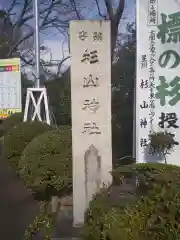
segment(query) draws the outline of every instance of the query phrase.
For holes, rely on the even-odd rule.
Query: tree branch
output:
[[[33,31],[31,32],[30,32],[23,37],[23,38],[16,42],[17,43],[13,46],[12,46],[11,50],[7,55],[9,58],[11,56],[13,52],[17,50],[18,46],[26,40],[30,38],[32,35],[33,37],[34,31]]]
[[[95,0],[98,12],[99,16],[105,19],[106,19],[107,16],[102,14],[101,11],[100,6],[98,1],[100,0]]]
[[[68,56],[63,59],[61,61],[58,65],[57,75],[59,75],[61,71],[61,68],[64,62],[70,58],[70,56]]]
[[[104,0],[108,14],[109,14],[109,18],[111,21],[115,21],[116,25],[119,24],[120,21],[122,17],[122,15],[124,11],[125,4],[125,0],[119,0],[119,3],[116,11],[114,15],[113,11],[112,4],[111,2],[110,4],[110,0]],[[95,0],[97,1],[99,0]]]
[[[29,64],[32,63],[32,60],[28,61],[33,57],[31,55],[29,59],[24,53],[29,51],[24,48],[22,44],[34,35],[34,27],[35,26],[31,27],[32,24],[31,21],[34,17],[33,10],[33,3],[32,5],[33,0],[11,0],[12,2],[10,7],[6,12],[12,24],[11,30],[13,31],[11,35],[8,31],[9,46],[8,50],[4,52],[5,57],[10,57],[16,52],[20,49],[24,49],[24,52],[22,58],[27,58],[23,60],[23,61]],[[82,19],[81,12],[79,9],[79,6],[76,0],[70,0],[66,1],[60,0],[40,0],[39,3],[40,31],[44,30],[48,28],[57,28],[61,33],[65,32],[68,27],[69,20],[74,19]],[[13,18],[13,12],[16,15]],[[16,7],[18,4],[18,12]],[[30,26],[27,25],[30,21]]]
[[[34,58],[29,60],[28,60],[23,56],[21,54],[20,59],[26,64],[24,65],[29,65],[33,66],[34,65],[33,62]]]
[[[125,6],[125,0],[119,0],[119,3],[115,16],[116,21],[115,19],[117,25],[118,23],[119,25],[119,21],[121,20],[124,10]]]
[[[27,8],[29,4],[29,0],[24,0],[23,9],[22,7],[21,14],[20,14],[17,22],[18,24],[21,20],[21,18],[22,20],[26,12]]]
[[[78,10],[77,9],[76,4],[74,0],[70,0],[70,2],[73,8],[74,9],[78,19],[81,20],[82,18]]]
[[[47,20],[52,10],[53,6],[53,5],[55,2],[55,0],[52,0],[51,4],[50,5],[48,10],[47,8],[47,11],[46,16],[45,14],[42,24],[43,26],[44,24]],[[60,0],[59,3],[59,4],[63,1]],[[56,2],[56,4],[57,4],[57,3]]]
[[[16,0],[13,0],[11,5],[7,11],[7,15],[9,15],[11,11],[12,11],[15,6],[16,4],[17,6]]]
[[[46,21],[50,14],[53,10],[54,7],[61,3],[62,0],[52,0],[51,4],[46,7],[47,8],[40,9],[39,14],[41,17],[44,13],[45,14],[47,15],[42,18],[45,18],[43,24],[44,26],[45,21]],[[34,16],[34,14],[32,13],[27,16],[20,19],[19,18],[18,25],[19,27],[23,26],[27,21],[31,20]],[[27,9],[29,5],[27,5],[26,8]],[[23,1],[27,1],[29,0],[25,0]],[[24,13],[23,17],[25,15]],[[29,3],[30,5],[30,2]],[[25,12],[26,14],[26,11]]]
[[[109,17],[110,21],[111,20],[115,17],[114,16],[112,5],[110,2],[110,0],[104,0],[106,7]],[[120,1],[121,1],[122,0],[120,0]]]
[[[125,5],[125,0],[119,0],[119,3],[115,13],[113,13],[112,3],[109,3],[112,1],[108,0],[104,0],[108,14],[109,14],[109,18],[111,22],[111,57],[113,61],[114,51],[116,47],[116,43],[118,34],[118,28],[120,21],[121,20]]]

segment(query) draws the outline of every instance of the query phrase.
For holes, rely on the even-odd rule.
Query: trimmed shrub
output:
[[[18,124],[22,122],[23,120],[23,113],[16,113],[12,115],[11,115],[4,120],[2,122],[0,125],[0,137],[1,137],[7,134],[8,132],[13,126]]]
[[[64,126],[59,129],[45,133],[33,139],[25,149],[19,162],[19,173],[20,177],[24,180],[25,184],[32,192],[35,198],[35,199],[45,201],[43,200],[48,200],[53,196],[60,196],[65,194],[72,190],[72,155],[71,132],[71,128]]]
[[[33,138],[40,134],[49,130],[53,129],[52,127],[44,123],[38,121],[34,121],[34,122],[23,122],[17,125],[10,129],[10,131],[5,135],[4,140],[4,155],[6,158],[11,168],[12,167],[17,173],[18,169],[18,161],[24,149],[29,143]]]
[[[33,223],[30,224],[26,230],[24,235],[23,240],[39,239],[39,235],[42,240],[42,236],[42,234],[44,238],[43,239],[48,240],[52,240],[52,236],[54,228],[57,218],[57,214],[56,212],[52,212],[51,209],[52,208],[50,203],[48,202],[39,202],[40,209],[39,213],[34,220]]]
[[[108,239],[115,240],[119,239],[120,240],[167,240],[167,239],[180,240],[180,168],[176,166],[160,164],[132,164],[117,169],[112,172],[115,182],[106,192],[106,197],[101,195],[101,202],[105,201],[108,206],[108,211],[104,211],[100,217],[93,211],[94,207],[91,206],[97,206],[102,209],[96,197],[90,204],[90,207],[87,211],[85,224],[83,232],[83,239],[90,240],[92,239],[97,240],[101,239],[104,240]],[[132,201],[123,201],[125,203],[113,205],[110,196],[109,191],[116,186],[122,186],[129,180],[133,180],[135,176],[138,181],[137,187],[128,192],[131,194],[124,196],[126,200],[131,199],[132,193],[137,197]],[[99,227],[94,228],[97,222]],[[110,200],[107,204],[107,197]],[[98,237],[96,237],[98,231],[99,233]]]
[[[108,239],[108,230],[110,227],[114,216],[113,211],[113,209],[120,209],[120,205],[113,203],[112,197],[112,193],[110,193],[110,189],[102,189],[101,193],[97,194],[90,203],[89,208],[86,212],[85,215],[85,224],[83,228],[82,235],[83,239],[92,240],[97,240],[101,239],[103,240]],[[119,233],[119,230],[115,231]],[[122,206],[124,202],[122,203],[121,201]],[[115,238],[118,239],[120,238]]]

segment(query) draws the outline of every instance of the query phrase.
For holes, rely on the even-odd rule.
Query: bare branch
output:
[[[29,0],[24,0],[23,9],[22,7],[21,14],[20,13],[19,18],[17,22],[19,23],[21,20],[21,18],[22,20],[26,12],[27,8],[29,4]]]
[[[44,25],[48,18],[52,10],[54,2],[55,3],[57,4],[58,3],[54,1],[56,0],[52,0],[50,6],[49,5],[47,11],[44,12],[46,12],[46,16],[45,14],[42,24],[43,25]],[[57,2],[60,4],[61,2],[61,0]],[[41,12],[40,14],[42,14]]]
[[[109,18],[111,21],[111,57],[113,61],[114,52],[116,47],[116,43],[118,34],[118,28],[120,21],[121,21],[124,10],[125,4],[125,0],[119,0],[119,3],[115,13],[113,13],[113,9],[112,4],[110,0],[104,0],[108,14],[109,14]]]
[[[124,10],[125,4],[125,0],[119,0],[119,4],[115,15],[116,23],[117,24],[119,24],[120,19],[121,20]]]
[[[34,65],[33,62],[34,58],[29,60],[28,60],[22,55],[20,56],[21,60],[26,64],[24,65],[29,65],[33,66]],[[23,64],[22,68],[24,66]]]
[[[111,21],[115,21],[116,25],[119,24],[120,21],[122,17],[122,15],[124,11],[125,4],[125,0],[119,0],[119,3],[116,11],[114,14],[113,11],[112,4],[110,0],[104,0],[108,14],[109,14],[109,18]],[[95,0],[97,1],[99,0]]]
[[[110,20],[111,20],[115,17],[114,16],[112,5],[110,2],[110,0],[104,0],[106,7]],[[122,0],[120,0],[120,1],[121,1]]]
[[[34,56],[28,52],[29,50],[25,43],[34,36],[34,27],[31,21],[34,17],[33,8],[33,0],[11,0],[12,2],[10,7],[6,13],[10,19],[11,25],[8,30],[7,40],[1,41],[1,45],[6,43],[6,45],[2,54],[5,54],[5,57],[11,57],[14,53],[21,52],[21,57],[24,63],[32,65],[34,60],[33,61]],[[81,0],[48,0],[40,0],[39,5],[40,31],[44,33],[48,28],[57,29],[64,37],[66,33],[67,35],[67,30],[69,25],[69,21],[73,19],[82,19],[81,13],[83,4]],[[17,9],[17,4],[18,6],[18,12]],[[63,59],[62,63],[65,61]]]
[[[16,51],[20,44],[24,42],[24,41],[28,39],[32,36],[33,36],[34,32],[33,30],[32,32],[30,32],[27,34],[22,38],[18,41],[17,41],[15,45],[14,44],[12,48],[11,49],[11,50],[7,55],[9,58],[13,52]]]
[[[81,20],[82,18],[82,17],[77,9],[76,5],[75,0],[70,0],[70,2],[73,8],[74,9],[78,19]]]
[[[12,10],[13,10],[16,5],[17,5],[16,0],[13,0],[11,5],[7,11],[8,16]]]
[[[58,65],[57,75],[59,75],[61,71],[61,68],[64,62],[70,58],[70,56],[66,56],[68,57],[63,58]]]
[[[102,14],[101,11],[99,3],[99,0],[95,0],[98,11],[99,16],[105,19],[106,19],[107,16]]]

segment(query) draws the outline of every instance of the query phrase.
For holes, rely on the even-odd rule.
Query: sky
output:
[[[129,22],[131,22],[135,21],[135,4],[136,0],[125,0],[125,9],[123,14],[123,18],[120,25],[120,29],[118,29],[122,32],[124,32],[126,24]],[[92,1],[92,4],[89,6],[93,8],[92,9],[91,11],[84,11],[84,15],[86,16],[86,19],[92,19],[90,20],[96,19],[100,19],[100,17],[98,15],[97,7]],[[54,33],[50,33],[49,35],[43,36],[43,38],[51,40],[54,38],[59,38],[58,34]],[[104,0],[99,0],[101,7],[101,9],[102,13],[106,13],[105,12]],[[119,1],[120,0],[112,0],[114,3],[114,8],[116,7]],[[90,0],[83,0],[81,1],[86,1],[90,2]]]
[[[56,55],[57,57],[57,47],[58,43],[56,43],[52,44],[52,41],[58,41],[61,46],[61,52],[62,50],[62,43],[64,44],[63,48],[65,52],[64,53],[66,57],[68,53],[68,43],[66,40],[64,43],[64,37],[63,39],[62,35],[58,34],[57,31],[51,31],[50,33],[46,35],[42,34],[41,36],[41,40],[43,41],[45,45],[49,43],[49,44],[51,48],[54,53],[53,55],[55,56]],[[123,16],[123,18],[120,23],[119,30],[122,33],[126,32],[126,25],[127,23],[135,21],[135,1],[137,0],[126,0],[125,8]],[[84,15],[86,16],[86,19],[99,19],[99,18],[96,5],[94,4],[90,6],[92,6],[92,10],[90,11],[88,11],[88,16],[85,11]],[[102,12],[105,12],[105,6],[103,5],[103,1],[105,0],[99,0],[99,2],[102,2],[101,6]],[[114,6],[115,8],[119,0],[114,0]]]
[[[123,16],[124,19],[121,22],[120,26],[122,29],[123,32],[123,27],[125,26],[127,22],[131,22],[135,20],[135,4],[136,0],[125,0],[125,8]],[[96,4],[94,4],[93,0],[81,0],[85,5],[87,1],[89,5],[83,12],[83,15],[86,16],[86,19],[99,19]],[[47,35],[47,33],[40,36],[44,39],[46,40],[56,38],[54,39],[60,38],[61,40],[62,36],[61,35],[56,32],[58,31],[52,31],[52,28]],[[11,4],[12,0],[1,0],[0,7],[1,8],[6,8]],[[106,12],[105,11],[104,0],[98,0],[99,2],[102,13]],[[118,3],[121,0],[108,0],[113,2],[114,8],[116,8]],[[31,23],[33,25],[34,25],[34,21],[32,18]],[[16,0],[19,2],[24,1],[22,0]],[[17,13],[18,11],[18,5],[17,7]],[[91,11],[88,9],[91,8]]]
[[[68,51],[68,37],[66,40],[57,30],[53,29],[48,30],[45,34],[40,34],[40,39],[41,43],[48,47],[51,51],[53,60],[60,60],[64,57],[68,56],[69,52]],[[135,1],[137,0],[125,0],[125,7],[122,20],[121,20],[119,28],[119,32],[124,33],[126,30],[126,25],[129,21],[130,23],[134,21],[135,21]],[[92,2],[90,3],[90,0],[82,0],[86,6],[86,1],[88,2],[89,6],[89,8],[85,8],[83,15],[86,16],[86,19],[100,19],[98,13],[96,4],[93,4],[93,0],[91,0]],[[7,8],[7,6],[13,1],[11,0],[1,0],[0,8]],[[104,4],[104,0],[99,0],[100,5],[102,13],[104,13],[106,9]],[[112,0],[114,9],[116,8],[119,1],[120,0]],[[35,25],[35,19],[32,19],[30,23],[31,27]],[[44,56],[46,60],[50,59],[50,55],[48,52],[48,54]],[[65,64],[65,69],[67,64],[70,62],[66,61]],[[18,11],[18,6],[17,8],[17,13]],[[24,1],[22,0],[17,0],[20,1]]]

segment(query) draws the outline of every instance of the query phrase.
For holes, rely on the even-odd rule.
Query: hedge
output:
[[[17,125],[10,129],[10,131],[5,135],[4,140],[4,155],[8,162],[11,168],[12,167],[17,173],[18,169],[17,167],[18,165],[18,161],[24,149],[29,143],[33,138],[40,134],[49,130],[53,129],[52,127],[44,123],[37,121],[33,121],[35,122],[23,122]]]
[[[42,235],[43,235],[43,239],[48,240],[52,240],[52,236],[55,224],[57,220],[57,212],[53,213],[51,210],[51,206],[49,202],[39,202],[39,205],[40,209],[39,213],[34,220],[33,223],[30,224],[26,230],[24,235],[23,240],[26,240],[39,239],[39,234],[41,237],[40,237],[42,240]]]
[[[11,115],[2,121],[2,124],[0,124],[0,137],[1,137],[7,134],[8,132],[13,126],[18,124],[22,122],[23,120],[23,113],[16,113],[12,115]]]
[[[104,240],[108,239],[113,240],[165,240],[169,239],[178,240],[180,239],[180,168],[176,166],[160,164],[134,164],[122,167],[121,167],[113,171],[112,174],[115,180],[114,184],[102,194],[96,196],[92,201],[89,208],[86,213],[85,224],[82,235],[84,240]],[[121,191],[120,190],[127,181],[135,179],[135,177],[138,181],[137,187],[131,190],[126,196],[122,195],[125,201],[120,204],[121,200],[119,200],[119,204],[113,204],[112,197],[110,190],[117,187],[116,193],[117,197]],[[99,218],[96,209],[98,207],[102,213]],[[106,209],[104,212],[104,204],[106,204]],[[134,196],[132,201],[133,194]]]
[[[71,128],[64,126],[59,129],[45,133],[33,139],[25,149],[19,162],[19,173],[20,177],[24,180],[25,184],[32,192],[35,198],[35,199],[43,201],[48,200],[53,196],[60,196],[72,191],[72,155],[71,132]]]

